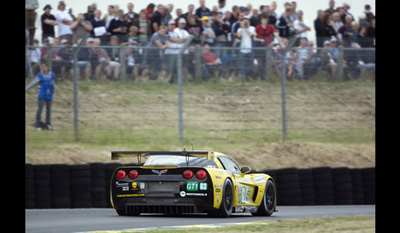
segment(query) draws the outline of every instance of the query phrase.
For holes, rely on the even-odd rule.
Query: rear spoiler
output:
[[[120,158],[133,157],[137,157],[139,165],[141,162],[141,157],[146,156],[168,155],[186,156],[188,162],[188,157],[208,157],[208,159],[213,159],[213,152],[196,150],[197,151],[189,151],[184,150],[180,151],[112,151],[111,154],[111,159],[113,160],[117,160]]]

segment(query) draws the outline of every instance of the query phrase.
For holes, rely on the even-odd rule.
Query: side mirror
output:
[[[251,172],[251,168],[249,167],[242,167],[241,169],[241,173],[247,174],[247,173]]]

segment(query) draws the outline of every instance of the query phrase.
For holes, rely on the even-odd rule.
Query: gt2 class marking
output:
[[[276,209],[276,191],[275,182],[272,177],[266,174],[258,173],[249,174],[251,170],[249,167],[241,167],[226,155],[218,152],[201,150],[191,151],[181,150],[183,151],[111,151],[112,159],[117,159],[123,157],[137,157],[139,166],[123,166],[116,169],[111,180],[110,195],[112,205],[119,215],[137,215],[144,213],[182,214],[195,213],[207,213],[212,216],[228,217],[235,212],[247,212],[256,215],[270,216]],[[142,163],[142,157],[147,160]]]

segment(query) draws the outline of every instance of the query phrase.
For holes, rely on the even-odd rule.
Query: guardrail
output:
[[[73,165],[61,164],[39,165],[25,164],[25,209],[70,208],[104,208],[111,207],[109,195],[111,175],[116,168],[125,165],[137,165],[135,164],[107,163],[90,163]],[[363,168],[353,168],[341,167],[337,168],[325,167],[317,167],[304,169],[292,168],[286,168],[270,170],[261,170],[251,172],[253,173],[265,173],[270,175],[275,179],[277,188],[277,204],[285,206],[296,205],[342,205],[375,204],[375,167]]]

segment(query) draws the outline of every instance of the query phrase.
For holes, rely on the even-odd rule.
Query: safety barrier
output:
[[[111,207],[109,195],[111,175],[117,167],[125,165],[136,165],[134,164],[108,163],[76,164],[78,165],[55,164],[39,165],[25,164],[25,206],[27,209],[68,208],[104,208]],[[277,194],[277,204],[285,206],[294,205],[342,205],[375,204],[375,167],[363,168],[353,168],[341,167],[337,168],[325,167],[316,167],[306,169],[288,168],[252,171],[252,173],[265,173],[270,175],[276,180]]]

